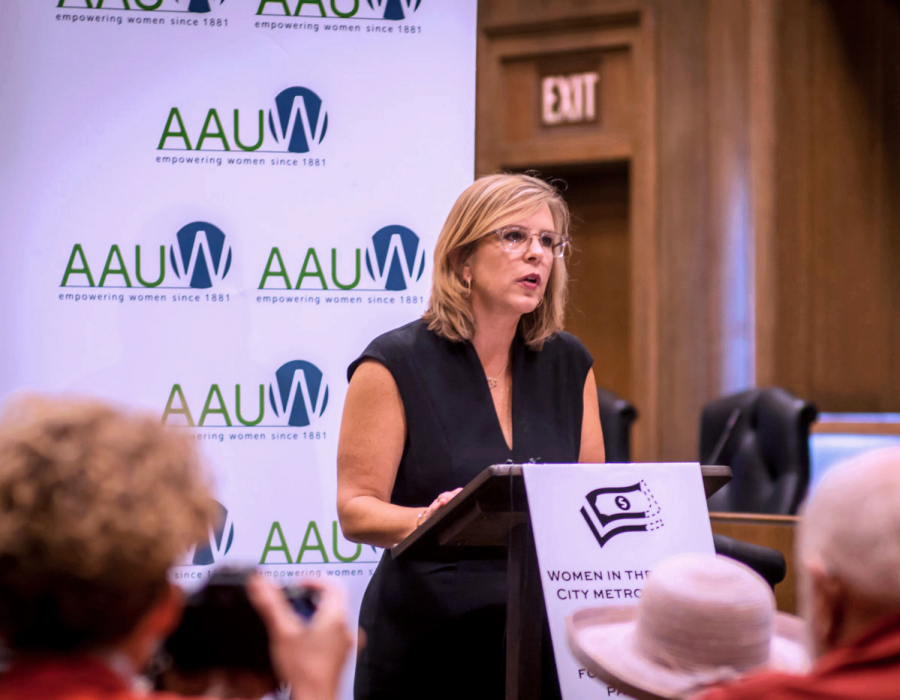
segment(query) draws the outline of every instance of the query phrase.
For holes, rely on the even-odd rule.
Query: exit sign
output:
[[[541,122],[546,126],[592,122],[597,121],[597,85],[599,81],[599,74],[593,71],[563,75],[551,75],[542,78]]]

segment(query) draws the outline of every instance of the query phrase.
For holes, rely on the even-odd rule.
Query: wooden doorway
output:
[[[576,250],[571,257],[566,328],[581,339],[593,356],[597,383],[631,401],[641,413],[632,435],[632,458],[639,462],[658,459],[659,320],[656,219],[655,75],[653,23],[649,13],[638,7],[626,12],[597,7],[576,18],[556,17],[547,4],[537,5],[530,21],[522,18],[519,5],[480,9],[476,151],[476,173],[537,170],[542,177],[563,180],[567,185],[564,195],[573,215]],[[561,94],[578,95],[577,85],[596,87],[593,103],[597,110],[575,121],[569,108],[565,124],[554,121]]]
[[[572,213],[574,249],[569,260],[569,300],[567,305],[566,328],[583,342],[594,358],[594,371],[597,384],[635,403],[631,378],[631,322],[632,314],[631,269],[629,168],[627,163],[613,163],[573,169],[552,173],[567,184],[564,195]]]

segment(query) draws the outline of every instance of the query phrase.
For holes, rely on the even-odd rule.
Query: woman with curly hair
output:
[[[133,687],[157,647],[179,622],[183,592],[168,580],[168,570],[193,546],[207,539],[214,512],[207,475],[192,439],[163,428],[157,417],[126,412],[97,401],[32,397],[13,401],[0,420],[0,642],[11,656],[11,666],[0,677],[0,698],[7,700],[126,700],[143,696]],[[311,624],[303,626],[279,591],[261,577],[252,577],[247,590],[269,633],[270,649],[276,673],[305,698],[332,698],[349,644],[341,598],[333,589],[322,589],[321,605]]]

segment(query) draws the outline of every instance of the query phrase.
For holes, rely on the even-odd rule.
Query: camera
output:
[[[164,652],[170,669],[187,674],[214,669],[238,669],[253,672],[262,677],[275,679],[269,652],[269,642],[266,628],[247,595],[245,586],[249,576],[255,572],[252,568],[231,569],[226,567],[213,573],[206,585],[188,598],[180,625],[164,643]],[[302,619],[309,620],[315,612],[318,593],[302,586],[290,586],[282,589],[292,607]]]

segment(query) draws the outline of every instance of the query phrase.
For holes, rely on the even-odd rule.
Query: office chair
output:
[[[630,461],[630,432],[632,423],[636,420],[638,414],[634,406],[626,400],[611,391],[598,387],[597,391],[600,417],[607,463],[626,463]]]
[[[809,446],[809,427],[817,415],[816,408],[810,403],[795,397],[779,387],[749,390],[722,397],[706,404],[701,415],[700,458],[701,464],[721,464],[731,466],[733,480],[709,499],[709,510],[714,511],[780,514],[795,514],[806,492],[810,469]]]
[[[630,463],[630,429],[638,414],[634,406],[624,399],[612,392],[598,387],[598,399],[607,459],[609,463]],[[748,566],[761,575],[773,587],[784,579],[786,572],[786,562],[782,553],[775,549],[738,540],[723,535],[713,534],[715,553],[732,558]],[[710,456],[715,456],[710,449]]]

